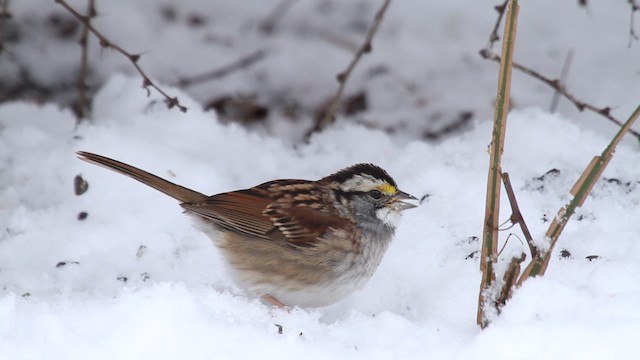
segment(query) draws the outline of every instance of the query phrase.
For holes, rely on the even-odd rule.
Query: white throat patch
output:
[[[401,212],[392,210],[388,207],[383,207],[376,210],[376,217],[388,226],[395,229],[397,226],[401,217]]]

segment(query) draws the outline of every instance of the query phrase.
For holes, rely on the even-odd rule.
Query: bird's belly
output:
[[[196,221],[200,229],[208,235],[223,254],[234,281],[242,288],[258,296],[271,295],[287,306],[318,307],[330,305],[343,299],[364,286],[378,267],[386,250],[387,242],[368,242],[352,248],[345,246],[332,246],[329,242],[312,247],[292,248],[289,244],[243,236],[214,227],[207,221]]]

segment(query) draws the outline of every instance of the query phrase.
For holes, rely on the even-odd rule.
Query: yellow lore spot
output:
[[[377,187],[379,190],[385,193],[395,193],[397,192],[397,188],[394,186],[386,182]]]

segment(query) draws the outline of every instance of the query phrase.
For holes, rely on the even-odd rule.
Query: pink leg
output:
[[[286,306],[281,302],[274,297],[270,295],[266,294],[268,295],[262,295],[261,298],[265,301],[274,306],[278,308],[286,308]]]

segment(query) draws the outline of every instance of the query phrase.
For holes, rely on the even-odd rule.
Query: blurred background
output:
[[[108,0],[95,0],[91,24],[115,44],[132,54],[141,54],[139,63],[150,78],[164,88],[179,87],[207,108],[215,109],[223,121],[240,122],[253,130],[298,144],[324,114],[337,89],[336,75],[344,70],[363,41],[381,1],[357,0],[270,0],[246,2],[227,0]],[[338,110],[338,121],[354,122],[389,132],[398,141],[421,139],[435,140],[465,131],[475,121],[491,120],[498,64],[482,58],[478,51],[486,47],[498,14],[495,1],[392,1],[374,38],[372,52],[364,56],[350,78]],[[624,121],[640,100],[640,43],[633,32],[640,32],[640,23],[633,27],[635,2],[623,0],[538,1],[521,3],[515,57],[515,61],[553,79],[560,79],[577,98],[599,108],[611,107],[611,115]],[[113,73],[137,74],[130,61],[110,48],[102,48],[96,37],[89,34],[86,79],[87,99],[83,102],[78,99],[78,85],[81,77],[83,25],[55,1],[29,0],[1,0],[0,41],[0,102],[15,101],[55,102],[91,120],[91,97]],[[607,135],[615,133],[617,126],[593,112],[581,112],[564,98],[554,100],[554,90],[539,81],[514,70],[511,107],[516,108],[535,106],[562,114]],[[88,0],[68,0],[68,4],[82,14],[88,13]],[[500,41],[491,48],[500,53]]]

